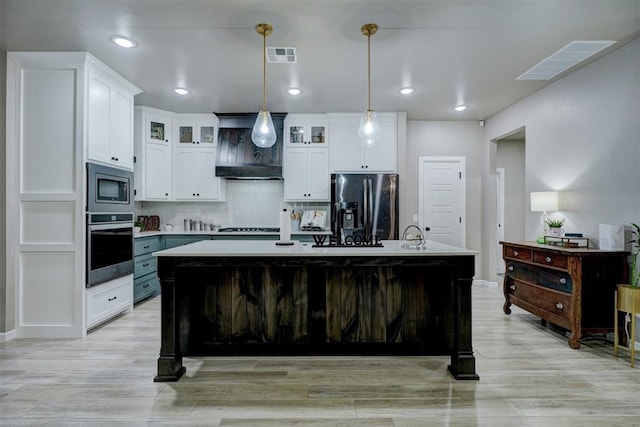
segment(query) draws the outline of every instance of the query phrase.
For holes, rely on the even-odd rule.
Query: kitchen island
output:
[[[204,241],[156,252],[162,294],[161,311],[161,345],[156,381],[177,381],[184,373],[183,356],[264,354],[308,355],[345,354],[372,355],[385,354],[450,355],[449,372],[457,379],[478,379],[471,341],[471,291],[475,252],[429,241],[426,250],[402,249],[400,241],[383,241],[383,247],[315,247],[311,244],[298,242],[290,246],[278,246],[272,241]]]

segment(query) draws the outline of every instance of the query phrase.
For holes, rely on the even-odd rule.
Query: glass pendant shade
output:
[[[253,142],[257,147],[264,148],[272,147],[275,143],[277,138],[274,125],[269,111],[262,109],[258,114],[252,131],[251,138]]]
[[[374,146],[380,143],[382,139],[382,134],[379,122],[375,111],[368,109],[363,113],[358,130],[358,135],[361,145],[368,147]]]

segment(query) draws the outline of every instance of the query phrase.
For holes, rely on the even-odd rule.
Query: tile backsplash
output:
[[[279,227],[279,213],[283,208],[290,209],[321,209],[328,210],[330,203],[290,203],[284,202],[284,182],[280,180],[230,180],[226,181],[227,189],[227,202],[135,202],[136,215],[159,215],[161,225],[168,223],[173,224],[177,231],[183,229],[184,219],[203,220],[207,223],[211,223],[225,227]]]

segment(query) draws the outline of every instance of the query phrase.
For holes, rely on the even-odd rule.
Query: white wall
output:
[[[0,129],[4,130],[0,134],[0,273],[0,314],[0,335],[14,328],[14,316],[13,291],[10,292],[7,286],[6,265],[6,162],[6,134],[4,131],[6,128],[6,52],[0,52]],[[12,301],[8,305],[7,301]]]
[[[400,220],[400,224],[412,224],[412,214],[418,213],[418,165],[420,156],[462,156],[466,158],[466,243],[467,248],[481,251],[481,233],[482,223],[480,214],[482,203],[483,139],[483,130],[476,121],[407,121],[406,167],[400,177],[402,192],[400,212],[402,216]],[[476,257],[476,278],[484,278],[480,269],[483,254],[479,253]]]
[[[522,126],[526,128],[526,161],[525,192],[551,190],[561,190],[561,215],[566,218],[565,229],[582,232],[597,244],[599,222],[614,221],[627,223],[640,221],[640,92],[640,38],[635,40],[543,89],[487,120],[484,137],[485,170],[483,176],[483,224],[485,229],[495,224],[495,188],[493,176],[496,164],[496,152],[494,140]],[[483,258],[483,267],[490,277],[495,277],[495,237],[488,233],[483,239],[482,250],[488,255]],[[525,211],[525,238],[534,240],[540,214],[530,212],[528,199]]]

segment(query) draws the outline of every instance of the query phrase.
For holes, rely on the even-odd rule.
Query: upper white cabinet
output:
[[[285,201],[329,201],[330,197],[329,150],[325,148],[286,148],[284,154],[285,158],[284,171],[284,195]]]
[[[173,113],[149,107],[136,106],[134,113],[134,149],[135,153],[134,178],[134,192],[135,200],[172,200],[172,146],[170,142],[173,119]]]
[[[285,130],[285,142],[288,147],[297,147],[305,145],[309,146],[328,147],[329,123],[328,117],[323,114],[304,115],[302,114],[289,114],[285,120],[284,126]]]
[[[194,150],[190,147],[176,147],[174,150],[174,195],[175,200],[186,201],[221,201],[225,199],[225,184],[224,180],[215,176],[215,167],[217,148],[209,148]]]
[[[88,133],[87,158],[91,161],[133,170],[133,96],[141,91],[111,71],[90,63],[87,68],[88,84]]]
[[[176,147],[183,147],[204,148],[217,146],[217,136],[218,118],[212,114],[176,114],[174,120],[174,131],[175,133],[174,140]]]
[[[358,128],[360,121],[361,114],[337,114],[329,114],[330,120],[330,125],[332,161],[332,172],[397,172],[397,113],[377,113],[382,132],[382,142],[374,147],[364,147],[360,145],[358,134]]]

